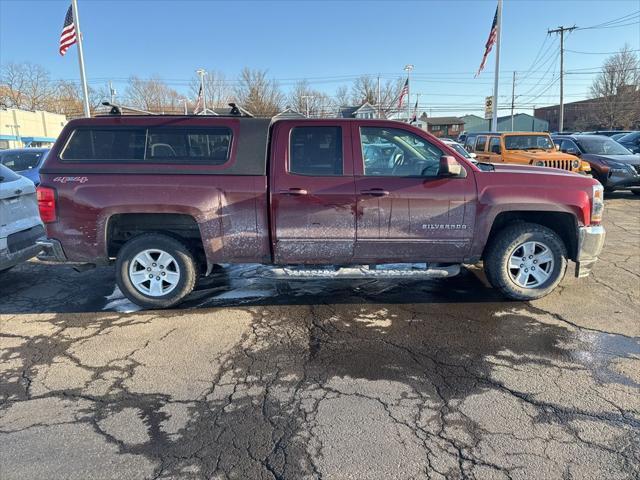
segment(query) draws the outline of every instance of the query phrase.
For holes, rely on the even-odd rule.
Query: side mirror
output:
[[[493,145],[491,149],[491,152],[496,154],[500,154],[501,153],[501,149],[500,145]]]
[[[453,156],[444,155],[440,157],[440,164],[438,174],[439,177],[452,177],[459,176],[462,172],[462,167]]]

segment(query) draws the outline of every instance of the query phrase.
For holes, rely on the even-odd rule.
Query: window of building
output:
[[[459,131],[459,125],[455,124],[454,124],[452,125],[451,126],[451,132],[455,132]]]
[[[444,154],[441,150],[422,138],[406,130],[382,127],[361,127],[360,133],[363,161],[363,170],[365,176],[388,176],[407,177],[414,176],[425,177],[438,176],[440,157]]]
[[[292,129],[290,139],[290,149],[289,172],[305,175],[330,176],[343,174],[343,162],[342,131],[341,127],[323,126],[314,126],[310,127],[297,127]]]
[[[432,131],[439,131],[441,130],[441,126],[439,125],[432,125],[431,128]]]

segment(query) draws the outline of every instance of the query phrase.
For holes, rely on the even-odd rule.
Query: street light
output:
[[[403,70],[407,72],[407,123],[411,122],[410,121],[410,74],[413,69],[414,69],[414,65],[412,64],[406,64]]]
[[[206,99],[204,84],[204,76],[208,73],[203,69],[201,68],[195,71],[199,75],[200,79],[200,88],[202,93],[203,105],[203,113],[206,115],[207,112]]]

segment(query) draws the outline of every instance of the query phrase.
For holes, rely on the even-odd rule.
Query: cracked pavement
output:
[[[546,298],[531,303],[507,302],[486,286],[481,272],[471,267],[454,279],[435,281],[334,281],[280,282],[260,277],[256,266],[226,268],[200,285],[197,292],[178,310],[139,312],[114,289],[113,270],[107,267],[78,273],[67,267],[31,262],[0,276],[0,479],[135,479],[202,478],[273,479],[324,478],[632,479],[640,476],[640,321],[640,198],[622,192],[607,198],[605,220],[608,236],[604,252],[591,277],[577,281],[569,273],[558,290]]]

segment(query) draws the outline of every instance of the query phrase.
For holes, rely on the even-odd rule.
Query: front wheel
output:
[[[176,305],[181,301],[193,290],[197,277],[197,268],[193,257],[189,250],[180,241],[165,235],[152,233],[138,236],[127,242],[118,253],[116,265],[117,285],[125,296],[134,303],[144,308],[166,308]]]
[[[567,251],[564,242],[554,231],[541,225],[529,223],[519,223],[506,227],[497,233],[488,247],[484,258],[485,273],[490,283],[507,297],[516,300],[534,300],[545,296],[555,289],[564,276],[567,266]]]

